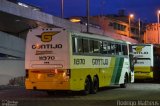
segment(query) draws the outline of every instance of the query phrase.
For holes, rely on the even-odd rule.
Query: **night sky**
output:
[[[135,14],[135,18],[138,19],[139,17],[142,21],[147,22],[157,22],[157,17],[156,13],[159,8],[160,10],[160,0],[90,0],[90,15],[93,16],[98,15],[117,14],[118,12],[118,10],[124,9],[127,16],[130,12],[131,13]],[[60,17],[61,15],[61,0],[17,0],[19,1],[36,6],[42,8],[43,11],[53,15],[56,16]],[[73,16],[86,16],[86,0],[64,0],[64,17],[67,18]]]

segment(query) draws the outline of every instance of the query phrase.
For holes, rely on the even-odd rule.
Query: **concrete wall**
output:
[[[22,39],[11,35],[3,32],[0,32],[0,53],[1,53],[14,56],[16,57],[20,57],[20,59],[19,60],[15,59],[11,59],[13,60],[3,57],[5,58],[0,58],[0,85],[6,85],[11,84],[9,85],[13,84],[12,85],[17,84],[17,82],[21,82],[18,80],[24,80],[20,78],[23,78],[25,75],[24,63],[25,47],[25,40]]]
[[[24,54],[25,48],[25,40],[22,39],[11,35],[3,32],[0,32],[0,53],[6,54],[19,57],[24,58],[24,56],[25,52]]]
[[[21,77],[24,77],[25,76],[24,61],[25,60],[0,60],[0,85],[7,85],[9,84],[11,80]]]

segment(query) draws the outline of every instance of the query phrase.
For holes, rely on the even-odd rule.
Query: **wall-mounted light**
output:
[[[73,18],[71,19],[70,20],[70,21],[75,23],[79,23],[81,20],[77,18]]]

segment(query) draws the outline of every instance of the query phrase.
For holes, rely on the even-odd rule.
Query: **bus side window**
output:
[[[78,38],[77,41],[77,47],[78,53],[83,53],[83,47],[82,38]]]
[[[111,45],[111,43],[109,41],[107,46],[108,54],[112,54]]]
[[[93,40],[90,39],[89,42],[89,53],[93,53]]]
[[[100,51],[100,42],[96,40],[94,40],[93,43],[94,46],[93,51],[95,53],[99,53]]]
[[[122,45],[122,49],[123,55],[128,55],[127,45]]]
[[[116,50],[116,54],[118,55],[122,55],[121,46],[120,44],[115,44]]]
[[[74,53],[78,52],[76,50],[76,38],[74,37],[72,37],[72,47],[73,53]]]
[[[108,43],[105,41],[103,41],[102,52],[102,54],[107,54],[108,53],[107,49],[108,51],[107,47],[108,49]]]
[[[111,43],[111,54],[114,55],[115,55],[116,47],[117,46],[113,43]]]
[[[88,39],[83,39],[83,52],[85,53],[89,53],[89,43]]]
[[[100,41],[99,42],[100,49],[99,50],[102,55],[103,53],[103,43],[104,42]]]

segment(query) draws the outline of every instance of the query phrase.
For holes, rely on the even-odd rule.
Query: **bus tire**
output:
[[[97,77],[95,76],[93,79],[91,91],[92,94],[96,94],[99,88],[99,81]]]
[[[124,83],[122,84],[120,84],[121,89],[122,88],[126,88],[127,86],[128,80],[128,76],[129,75],[125,74],[124,79]]]
[[[90,93],[91,89],[91,81],[87,76],[84,83],[84,89],[83,94],[86,95]]]

